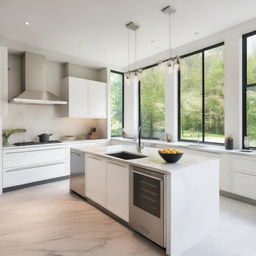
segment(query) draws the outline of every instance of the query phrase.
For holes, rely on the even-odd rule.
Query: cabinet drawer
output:
[[[238,170],[236,171],[247,173],[252,175],[256,175],[256,160],[251,157],[237,156],[231,156],[231,169],[234,170]]]
[[[22,169],[6,170],[3,173],[3,187],[6,188],[8,187],[20,185],[33,182],[45,180],[53,178],[61,177],[66,175],[65,164],[66,163],[57,163],[59,164],[46,165],[38,166],[27,168]]]
[[[45,148],[29,149],[13,150],[15,151],[9,150],[5,151],[3,155],[3,168],[11,168],[15,167],[31,165],[50,162],[57,162],[64,161],[66,157],[65,147],[56,147],[54,148]]]
[[[256,199],[256,176],[254,176],[246,174],[234,172],[232,172],[231,175],[231,191],[232,193],[247,197],[252,199]]]

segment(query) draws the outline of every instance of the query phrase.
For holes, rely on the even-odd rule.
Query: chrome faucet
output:
[[[143,126],[142,124],[138,129],[138,136],[137,151],[139,153],[141,153],[141,149],[142,150],[144,146],[143,145],[141,142],[141,130]]]

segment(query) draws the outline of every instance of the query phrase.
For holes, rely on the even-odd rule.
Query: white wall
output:
[[[91,127],[98,127],[99,125],[96,120],[61,118],[59,114],[59,108],[62,106],[40,105],[31,105],[25,104],[9,103],[8,108],[9,112],[7,117],[3,118],[3,129],[19,128],[23,128],[27,130],[27,132],[23,134],[16,134],[11,136],[9,141],[12,143],[19,141],[28,141],[37,139],[37,135],[45,132],[54,134],[53,139],[59,139],[65,135],[84,135],[88,133]],[[8,59],[9,63],[8,64],[9,68],[8,76],[9,82],[8,86],[9,96],[9,100],[18,95],[19,95],[22,90],[21,85],[22,74],[21,69],[21,56],[11,54]],[[65,73],[63,64],[49,61],[47,63],[47,89],[58,96],[61,96],[61,80]]]
[[[225,78],[225,136],[232,136],[234,140],[234,147],[238,148],[242,146],[242,35],[254,30],[256,30],[256,18],[221,32],[193,42],[184,46],[173,49],[171,54],[174,56],[178,55],[179,56],[216,44],[221,42],[225,42],[224,52]],[[177,137],[177,72],[174,72],[172,78],[167,78],[166,99],[166,131],[171,134],[176,141]],[[131,127],[135,122],[136,117],[130,114],[131,105],[133,101],[132,97],[131,88],[125,90],[125,113],[129,113],[129,117],[125,117],[125,126],[130,136],[134,135],[130,131],[135,130]],[[141,61],[137,66],[147,66],[169,57],[168,55],[169,51],[166,51]],[[129,119],[133,117],[133,121]]]

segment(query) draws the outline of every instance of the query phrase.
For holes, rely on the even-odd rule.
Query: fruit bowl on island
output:
[[[158,151],[159,155],[168,163],[175,163],[179,161],[182,157],[183,156],[183,152],[178,150],[172,149],[162,149]]]

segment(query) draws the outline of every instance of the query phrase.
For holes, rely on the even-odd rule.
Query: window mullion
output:
[[[202,54],[202,141],[205,142],[205,51],[203,51]]]
[[[138,126],[140,127],[142,125],[141,118],[141,81],[138,81]]]

